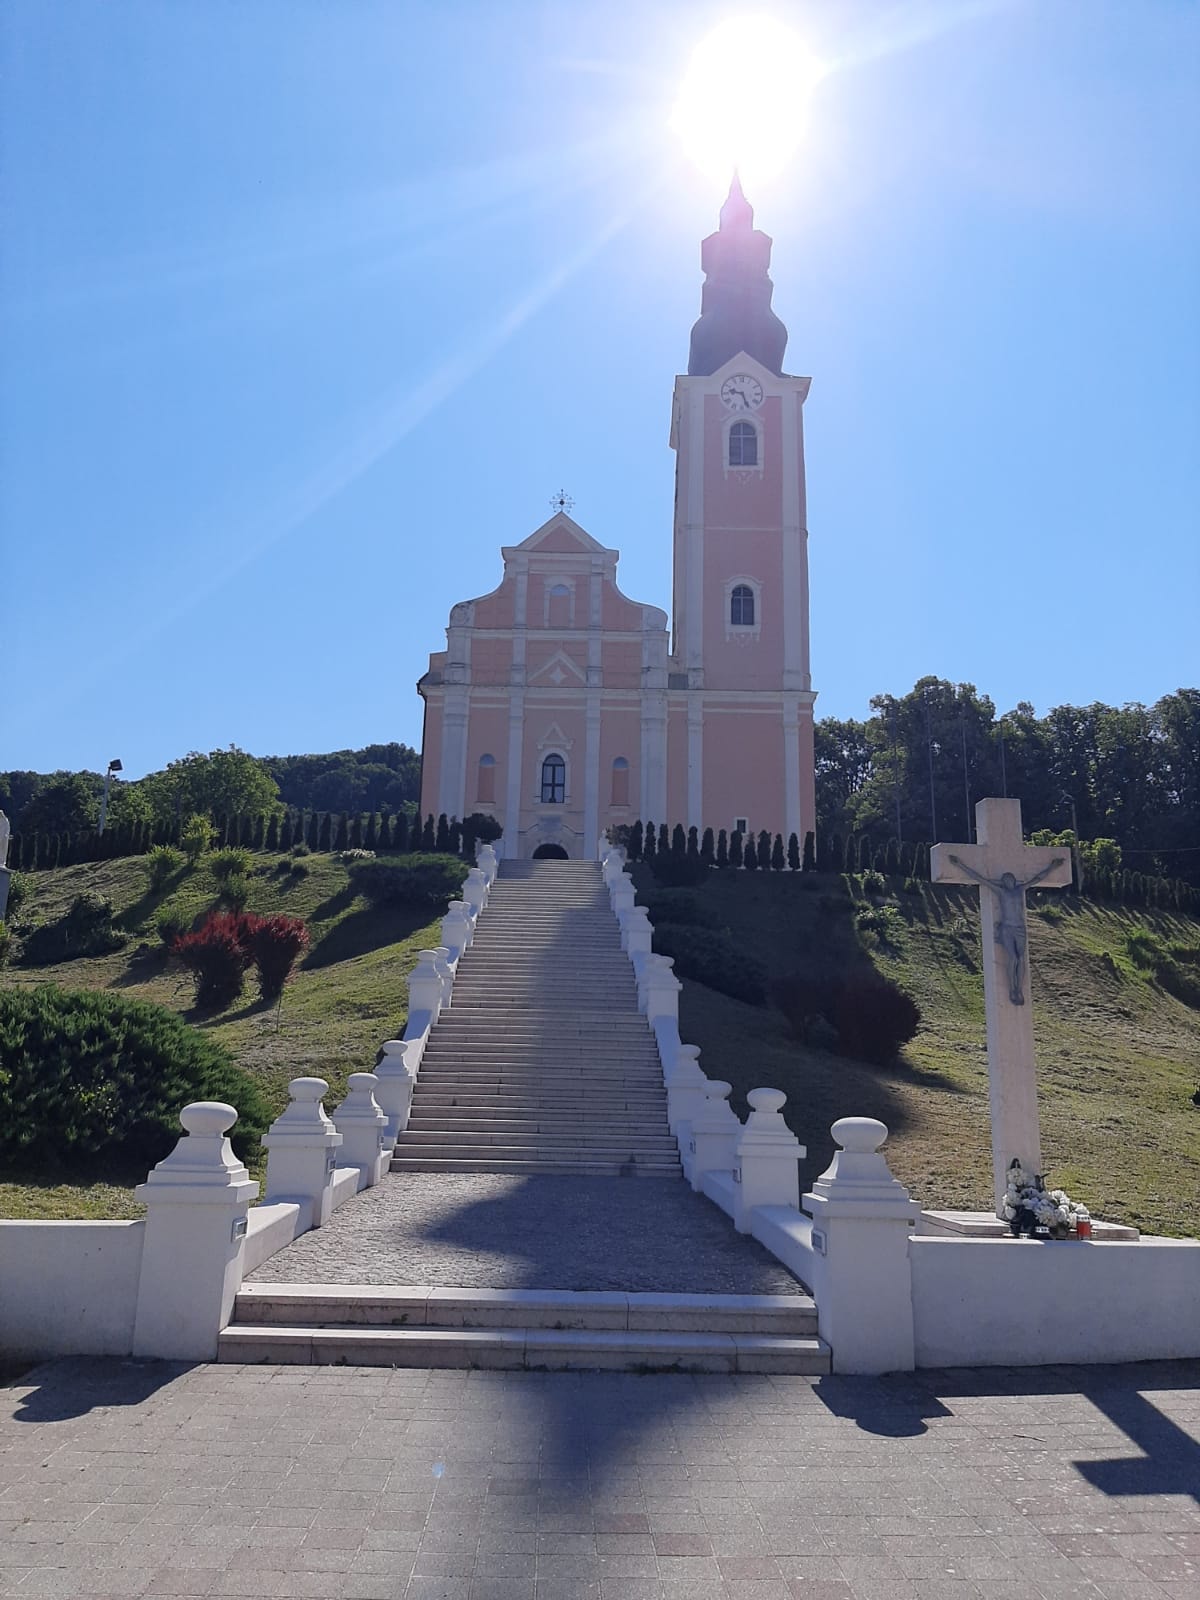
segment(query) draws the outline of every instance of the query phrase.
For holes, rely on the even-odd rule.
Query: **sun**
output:
[[[783,169],[802,139],[811,93],[825,69],[792,29],[769,17],[739,16],[722,23],[703,39],[692,56],[669,121],[695,166],[718,183],[726,183],[736,167],[746,185],[756,187],[769,182]]]

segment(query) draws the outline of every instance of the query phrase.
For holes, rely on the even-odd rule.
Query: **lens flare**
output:
[[[725,184],[736,167],[746,185],[754,188],[769,182],[781,172],[803,137],[812,91],[826,70],[791,28],[768,17],[740,16],[722,23],[701,41],[692,56],[669,121],[695,166],[716,182]]]

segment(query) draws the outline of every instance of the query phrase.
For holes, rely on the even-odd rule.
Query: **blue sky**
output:
[[[608,4],[381,0],[10,0],[0,17],[3,371],[0,375],[0,563],[4,592],[0,768],[100,767],[117,755],[133,777],[187,751],[234,743],[263,755],[421,738],[416,681],[455,601],[495,587],[500,547],[532,532],[564,485],[585,528],[622,552],[621,586],[638,599],[669,605],[673,459],[667,443],[671,390],[700,301],[699,246],[722,196],[691,167],[666,125],[676,86],[699,37],[731,14],[786,19],[827,64],[801,148],[781,178],[749,196],[774,243],[775,306],[791,331],[787,369],[814,377],[807,411],[814,676],[820,714],[865,716],[872,692],[903,692],[924,672],[974,682],[999,704],[1147,700],[1196,682],[1200,447],[1200,226],[1193,186],[1200,141],[1200,10],[1187,0],[955,0],[739,6],[643,0],[635,12]]]

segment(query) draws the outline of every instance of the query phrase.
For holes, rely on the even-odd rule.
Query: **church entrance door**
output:
[[[570,859],[567,850],[560,845],[547,843],[537,847],[533,853],[532,859],[556,859],[565,860]]]

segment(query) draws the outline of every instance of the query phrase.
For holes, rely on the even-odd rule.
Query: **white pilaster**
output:
[[[782,708],[784,748],[785,815],[785,844],[787,835],[795,832],[802,848],[804,840],[802,825],[800,801],[800,778],[799,701],[796,695],[784,695]]]
[[[584,841],[597,839],[599,828],[601,702],[600,690],[588,690],[586,709],[586,728],[584,762]]]
[[[524,690],[513,686],[510,694],[506,792],[502,846],[505,857],[512,858],[519,855],[522,782],[524,714]]]
[[[703,732],[704,708],[701,692],[694,691],[689,695],[687,709],[687,790],[688,826],[703,827]]]

